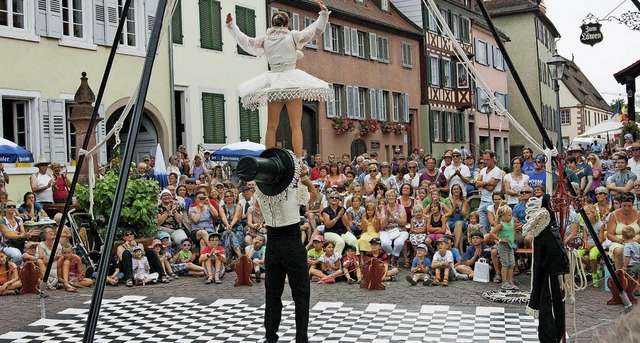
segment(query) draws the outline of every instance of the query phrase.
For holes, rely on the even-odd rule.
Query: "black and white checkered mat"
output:
[[[340,302],[317,302],[310,312],[309,340],[313,342],[537,342],[537,321],[520,310],[497,307],[466,307],[377,304],[347,304]],[[259,300],[221,299],[213,301],[181,297],[159,299],[141,296],[125,296],[115,299],[104,299],[95,336],[95,342],[263,342],[264,333],[263,320],[264,304]],[[19,330],[0,335],[0,342],[81,342],[89,305],[89,301],[80,308],[69,308],[49,318],[37,321]],[[279,335],[282,342],[295,341],[294,303],[285,300]]]

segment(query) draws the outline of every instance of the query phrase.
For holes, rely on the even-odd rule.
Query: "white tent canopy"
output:
[[[589,129],[577,137],[592,137],[600,135],[606,135],[607,133],[614,134],[622,128],[623,124],[622,122],[607,121],[600,123]]]

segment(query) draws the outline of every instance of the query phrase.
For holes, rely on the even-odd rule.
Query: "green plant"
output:
[[[155,180],[129,179],[125,193],[122,206],[120,219],[117,226],[116,235],[118,237],[128,230],[134,232],[137,237],[150,237],[157,235],[158,227],[156,223],[157,211],[157,196],[159,193],[159,188],[158,184]],[[107,222],[110,216],[114,199],[116,186],[118,181],[118,176],[112,172],[108,172],[105,176],[97,180],[93,192],[94,205],[93,206],[93,211],[96,216],[95,224],[99,231],[101,237],[105,237]],[[89,188],[78,184],[77,192],[79,205],[87,209],[89,208]]]
[[[625,120],[621,129],[621,135],[619,136],[623,137],[627,134],[631,134],[633,137],[634,142],[640,138],[640,130],[637,125],[636,122],[632,122],[628,120]]]
[[[365,119],[360,121],[359,125],[359,129],[360,135],[364,136],[369,134],[373,134],[378,128],[378,124],[377,120],[373,119]]]
[[[353,120],[346,118],[338,117],[334,117],[332,120],[332,127],[334,131],[334,133],[338,135],[354,131],[355,127]]]

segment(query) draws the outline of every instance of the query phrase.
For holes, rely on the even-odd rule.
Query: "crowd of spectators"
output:
[[[322,154],[314,155],[309,175],[320,196],[318,200],[300,208],[302,239],[307,246],[310,279],[322,283],[332,283],[343,279],[351,283],[362,282],[361,266],[372,258],[380,259],[385,265],[383,280],[394,280],[402,268],[412,274],[405,278],[411,284],[448,285],[450,280],[466,280],[474,277],[474,266],[478,259],[485,258],[491,265],[493,281],[508,290],[517,289],[512,277],[527,268],[526,261],[513,254],[518,247],[529,248],[533,239],[522,234],[528,198],[545,195],[548,187],[547,174],[557,178],[558,170],[545,170],[546,158],[527,148],[500,168],[492,151],[483,151],[477,158],[462,147],[446,151],[442,156],[433,156],[418,148],[408,157],[397,148],[389,161],[382,161],[375,151],[357,156],[328,154],[326,163]],[[108,280],[111,285],[132,285],[171,281],[184,275],[203,277],[206,283],[220,283],[241,256],[246,255],[253,264],[252,275],[258,283],[264,275],[265,242],[268,236],[260,206],[253,198],[256,184],[240,182],[232,165],[223,166],[211,160],[209,152],[190,158],[183,145],[168,160],[168,185],[158,194],[157,235],[149,246],[137,241],[134,232],[126,232],[112,259]],[[583,200],[588,218],[581,218],[571,206],[564,214],[567,230],[564,243],[578,248],[596,286],[600,276],[595,238],[605,245],[617,268],[637,273],[637,253],[628,243],[640,241],[640,142],[634,142],[610,156],[607,149],[592,149],[586,154],[579,146],[569,149],[565,174]],[[59,165],[41,159],[35,164],[39,171],[30,177],[31,191],[23,195],[20,206],[0,187],[1,219],[0,294],[16,293],[20,281],[16,269],[31,262],[41,270],[51,257],[57,261],[55,271],[47,282],[51,288],[62,287],[69,291],[92,285],[83,273],[82,264],[69,242],[70,231],[63,232],[64,245],[53,252],[54,227],[47,227],[42,230],[25,230],[24,223],[47,215],[42,204],[64,202],[68,195],[69,178]],[[155,157],[146,155],[138,165],[137,178],[154,179]],[[598,232],[598,238],[590,237],[584,227],[588,220]],[[1,183],[8,183],[9,177],[0,166]]]

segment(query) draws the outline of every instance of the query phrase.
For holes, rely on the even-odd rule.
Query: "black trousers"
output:
[[[281,322],[282,306],[281,298],[284,289],[285,277],[288,276],[290,286],[295,306],[296,342],[308,342],[307,334],[309,321],[310,299],[310,286],[306,258],[306,251],[301,241],[300,225],[298,223],[283,227],[268,228],[265,261],[266,276],[265,283],[266,298],[265,319],[266,342],[277,342],[279,337],[277,333]]]
[[[133,279],[132,263],[132,255],[130,251],[124,250],[122,254],[121,266],[121,270],[124,275],[124,280],[128,280]],[[159,259],[157,255],[154,250],[146,250],[146,256],[150,266],[151,272],[158,272],[160,280],[165,274]]]
[[[561,341],[565,332],[565,310],[558,276],[545,276],[542,287],[541,294],[539,316],[538,336],[541,343],[556,343]]]

